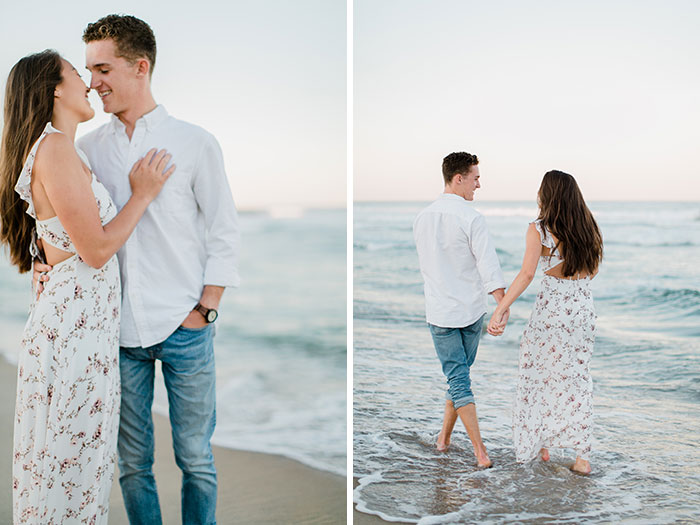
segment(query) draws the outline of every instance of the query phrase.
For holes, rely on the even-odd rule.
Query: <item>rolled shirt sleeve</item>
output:
[[[204,218],[206,233],[205,243],[206,255],[203,284],[225,287],[237,287],[240,283],[238,260],[240,252],[240,229],[238,215],[225,171],[222,151],[214,135],[207,134],[199,156],[193,182],[193,190],[197,204]]]

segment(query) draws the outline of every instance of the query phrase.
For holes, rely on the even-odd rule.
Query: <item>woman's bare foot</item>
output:
[[[475,448],[474,452],[477,459],[477,466],[482,469],[489,468],[493,465],[486,451],[485,447],[482,446],[479,450]]]
[[[548,450],[549,449],[543,448],[540,451],[540,456],[542,460],[546,462],[550,460],[550,456]]]
[[[437,439],[436,448],[438,452],[445,452],[448,450],[450,443],[450,437],[444,438],[442,433],[440,433]]]
[[[586,460],[584,460],[577,456],[575,463],[569,468],[573,471],[582,474],[587,475],[591,473],[591,468],[590,463]]]

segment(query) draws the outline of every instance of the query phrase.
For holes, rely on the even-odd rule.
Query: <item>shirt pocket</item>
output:
[[[164,185],[157,197],[149,204],[149,209],[155,212],[181,216],[191,216],[196,215],[197,205],[192,187],[187,176],[176,176],[177,169]]]

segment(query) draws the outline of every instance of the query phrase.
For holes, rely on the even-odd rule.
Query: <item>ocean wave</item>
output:
[[[684,308],[691,308],[696,306],[700,306],[700,290],[685,288],[676,289],[660,288],[653,288],[648,290],[643,291],[636,296],[634,301],[635,303],[641,301],[651,306],[656,305],[678,305]]]
[[[632,247],[655,248],[680,247],[687,247],[700,246],[700,244],[689,241],[667,242],[656,243],[652,242],[648,243],[640,242],[618,241],[615,240],[611,241],[606,241],[605,246],[625,246]]]
[[[403,242],[366,242],[368,243],[355,242],[353,245],[354,250],[359,251],[366,251],[371,252],[392,250],[403,251],[415,251],[415,244]]]
[[[484,206],[477,205],[476,210],[484,216],[495,217],[521,217],[536,218],[538,213],[537,208],[527,207],[496,207],[492,208]]]
[[[389,324],[425,324],[425,317],[423,311],[409,311],[398,308],[392,309],[375,305],[377,304],[355,299],[353,307],[353,315],[355,319],[362,320],[383,321]]]

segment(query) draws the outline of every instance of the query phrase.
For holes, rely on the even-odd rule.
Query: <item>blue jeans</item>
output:
[[[430,329],[437,355],[440,360],[443,372],[447,379],[448,385],[447,399],[452,400],[455,410],[475,401],[471,388],[470,367],[475,361],[484,315],[478,321],[464,328],[444,328],[429,324]]]
[[[121,416],[118,442],[120,483],[130,525],[161,525],[162,519],[152,467],[154,460],[154,437],[151,413],[154,391],[155,360],[160,359],[169,402],[169,412],[176,463],[182,471],[181,508],[183,524],[214,524],[217,493],[217,481],[210,441],[215,425],[215,371],[213,347],[214,326],[209,325],[200,329],[179,328],[162,343],[146,348],[120,348],[120,367],[122,387]]]

